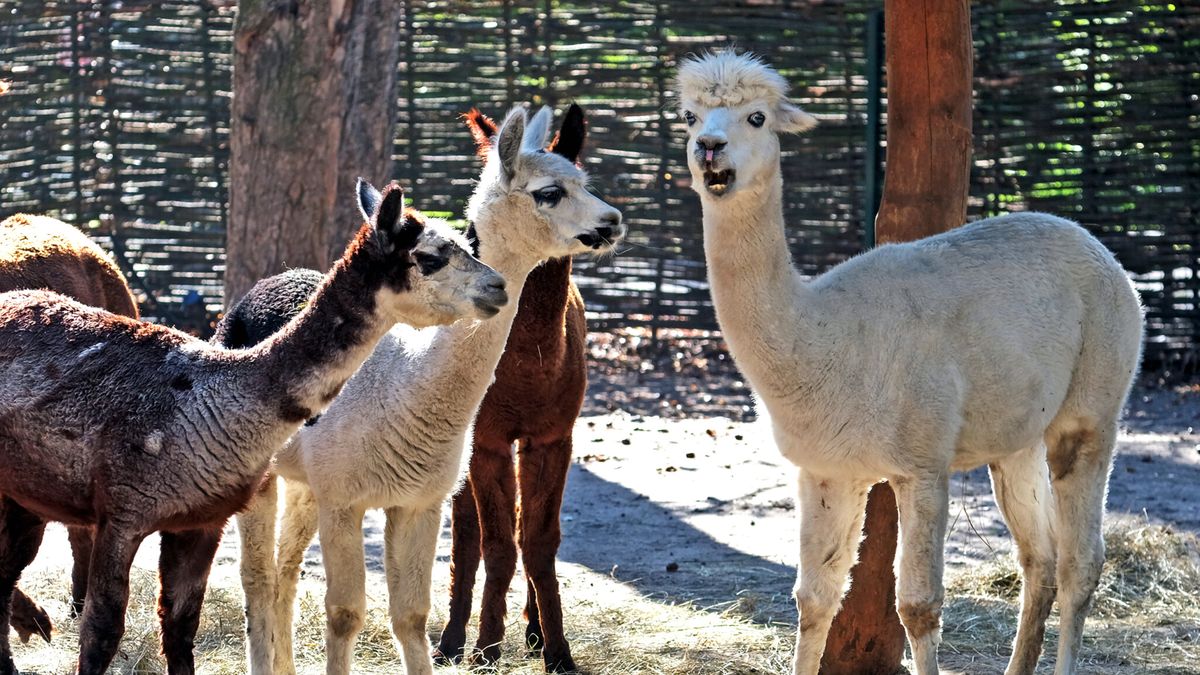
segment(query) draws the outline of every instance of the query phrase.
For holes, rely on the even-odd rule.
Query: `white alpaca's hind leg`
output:
[[[280,527],[278,553],[275,561],[276,579],[276,591],[273,608],[275,657],[274,662],[274,675],[295,675],[293,638],[295,603],[298,581],[304,553],[312,542],[318,526],[318,516],[317,505],[310,488],[302,482],[284,479],[284,510]]]
[[[326,675],[348,675],[351,669],[355,642],[364,624],[366,607],[365,586],[365,568],[362,524],[364,511],[356,508],[332,509],[321,507],[319,511],[319,534],[327,582],[325,603],[326,615]]]
[[[1048,450],[1058,522],[1058,550],[1057,571],[1060,631],[1055,675],[1072,675],[1076,673],[1084,622],[1100,577],[1105,557],[1102,524],[1107,483],[1117,432],[1115,422],[1101,428],[1072,431],[1057,438]]]
[[[948,472],[934,476],[893,482],[898,507],[901,537],[897,581],[897,609],[907,633],[917,675],[938,675],[937,651],[940,640],[941,613],[944,594],[942,581],[943,569],[943,551],[947,521],[949,487]]]
[[[273,646],[272,608],[275,595],[275,530],[277,506],[277,480],[272,476],[267,478],[260,493],[254,497],[246,510],[236,516],[241,547],[240,574],[245,600],[248,669],[252,675],[268,675],[272,672]]]
[[[848,574],[856,559],[858,543],[861,537],[869,484],[817,476],[800,469],[797,514],[799,521],[800,558],[797,581],[794,593],[799,614],[799,624],[793,665],[794,675],[816,675],[831,624],[841,602]]]
[[[426,631],[431,604],[431,585],[432,569],[436,555],[436,546],[441,524],[441,505],[433,508],[416,511],[395,507],[386,510],[385,555],[386,574],[389,593],[389,610],[394,636],[402,653],[407,675],[432,675],[433,669],[430,646]]]
[[[1051,611],[1055,597],[1055,513],[1044,444],[1017,452],[990,466],[993,489],[1002,513],[1015,541],[1022,572],[1022,606],[1012,655],[1004,675],[1033,675],[1043,644],[1046,620]]]

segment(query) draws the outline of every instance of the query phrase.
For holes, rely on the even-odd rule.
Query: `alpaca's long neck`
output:
[[[364,243],[361,239],[331,270],[306,307],[272,338],[256,346],[248,356],[254,376],[248,378],[247,387],[257,387],[256,398],[278,401],[280,419],[286,423],[303,421],[327,406],[348,379],[370,355],[378,341],[392,325],[377,306],[381,284],[370,268],[370,262],[360,250]]]
[[[570,257],[549,260],[533,269],[529,274],[521,294],[518,314],[519,320],[511,329],[510,343],[514,344],[518,335],[524,344],[539,345],[541,349],[552,350],[560,346],[567,307],[570,297],[572,262]]]
[[[704,240],[710,288],[721,329],[738,366],[763,398],[795,392],[799,381],[809,376],[809,371],[822,356],[813,321],[812,293],[793,266],[785,234],[782,213],[782,181],[777,168],[770,179],[721,199],[702,194]]]
[[[485,240],[480,243],[479,258],[505,278],[510,300],[496,316],[482,321],[463,321],[438,329],[430,338],[428,346],[416,361],[416,371],[405,376],[404,400],[410,406],[426,411],[436,411],[436,416],[425,414],[413,415],[410,419],[426,421],[431,428],[423,429],[422,436],[428,440],[444,442],[468,427],[493,380],[495,370],[503,352],[518,309],[518,302],[531,270],[539,261],[524,251],[513,250],[499,243]]]

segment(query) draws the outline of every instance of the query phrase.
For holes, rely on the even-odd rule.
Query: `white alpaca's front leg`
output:
[[[389,594],[389,611],[394,636],[402,653],[407,675],[432,675],[433,669],[430,646],[426,631],[431,604],[431,585],[432,569],[436,556],[436,546],[441,524],[441,505],[432,508],[416,511],[396,507],[386,509],[385,549],[385,565]]]
[[[800,558],[795,594],[799,617],[799,625],[793,667],[795,675],[817,675],[829,630],[842,598],[848,574],[856,559],[858,543],[861,537],[869,483],[822,477],[800,469],[797,514],[799,521]]]
[[[948,471],[933,476],[891,482],[897,498],[901,538],[897,580],[897,609],[909,639],[917,675],[938,675],[937,650],[940,640],[941,614],[944,592],[942,580],[944,543],[947,524],[949,486]]]
[[[304,553],[312,541],[318,527],[318,513],[317,504],[309,486],[299,481],[284,479],[284,509],[280,527],[278,551],[276,559],[276,592],[273,609],[274,633],[274,675],[295,675],[293,638],[295,602],[298,581]]]
[[[241,546],[240,573],[245,600],[248,669],[251,675],[268,675],[272,674],[273,646],[272,610],[275,597],[275,527],[277,507],[277,479],[270,475],[266,480],[260,493],[252,500],[247,509],[236,517]]]
[[[322,506],[319,510],[319,533],[327,582],[325,605],[326,613],[327,675],[349,675],[351,668],[355,641],[364,624],[366,607],[365,586],[365,568],[362,524],[364,510],[355,508],[331,509]]]

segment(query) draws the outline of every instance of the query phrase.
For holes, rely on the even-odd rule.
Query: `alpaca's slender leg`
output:
[[[525,634],[525,642],[529,656],[540,655],[544,642],[537,605],[536,592],[532,582],[527,576],[526,580],[527,590],[527,596],[524,614],[527,624]]]
[[[97,529],[94,545],[84,613],[80,630],[80,651],[77,675],[99,675],[105,672],[115,655],[125,628],[125,615],[128,601],[130,568],[135,554],[145,535],[131,528],[122,527],[115,523],[106,523]]]
[[[1078,430],[1060,437],[1048,450],[1058,522],[1058,552],[1057,569],[1060,633],[1055,674],[1072,675],[1076,673],[1084,622],[1100,577],[1105,555],[1102,527],[1106,489],[1117,432],[1115,422],[1093,429]]]
[[[294,662],[293,631],[296,593],[304,554],[312,542],[318,528],[318,507],[310,487],[303,482],[284,479],[284,511],[280,526],[278,555],[275,568],[276,592],[273,609],[274,651],[274,675],[294,675],[296,671]]]
[[[194,640],[198,626],[208,575],[222,536],[221,526],[178,532],[165,532],[161,533],[160,564],[161,587],[158,612],[162,628],[162,648],[170,675],[191,675],[194,671]]]
[[[938,675],[937,651],[940,640],[941,611],[944,595],[942,580],[945,535],[949,502],[949,470],[934,476],[892,482],[897,498],[901,536],[897,580],[897,609],[908,636],[917,675]]]
[[[797,581],[794,592],[799,615],[799,628],[793,666],[794,675],[816,675],[831,624],[840,604],[849,572],[856,558],[858,543],[861,537],[869,484],[817,476],[806,470],[799,469],[797,515],[799,522],[800,557]]]
[[[570,436],[547,443],[525,443],[518,456],[518,474],[520,489],[520,526],[519,536],[525,573],[532,584],[536,601],[536,615],[541,629],[543,661],[547,672],[566,672],[576,670],[562,626],[563,618],[555,560],[561,540],[560,511],[572,453]]]
[[[86,596],[89,571],[92,552],[94,531],[91,526],[68,526],[68,539],[73,557],[71,591],[72,598],[70,612],[71,616],[76,617],[82,614]]]
[[[472,663],[493,663],[500,658],[507,609],[506,596],[515,572],[517,557],[517,548],[515,538],[515,509],[516,491],[514,467],[509,446],[494,447],[478,442],[472,460],[473,484],[482,535],[481,539],[486,577],[481,602],[479,635],[474,652],[470,659]]]
[[[245,510],[236,516],[241,549],[240,562],[240,575],[244,594],[247,641],[246,646],[249,671],[252,675],[270,675],[273,651],[271,614],[275,591],[274,558],[277,499],[277,480],[272,476],[267,476],[259,492]]]
[[[431,579],[441,521],[440,504],[434,507],[416,511],[397,507],[386,509],[385,550],[386,573],[389,593],[389,611],[393,633],[402,653],[407,675],[432,675],[433,668],[426,628],[431,605]]]
[[[36,556],[46,524],[36,516],[10,499],[0,497],[0,675],[11,675],[17,672],[11,657],[11,649],[9,641],[9,631],[11,599],[18,579],[25,568]]]
[[[994,494],[1015,541],[1022,570],[1022,605],[1018,629],[1006,675],[1033,675],[1044,640],[1045,622],[1051,611],[1055,596],[1055,529],[1054,512],[1044,445],[1040,444],[1009,456],[990,466]]]
[[[327,582],[325,602],[326,615],[327,675],[348,675],[351,669],[355,642],[364,624],[366,604],[365,589],[365,565],[363,545],[363,508],[332,509],[321,507],[319,511],[319,535]]]
[[[12,593],[10,625],[17,633],[22,642],[26,643],[32,635],[36,634],[48,643],[50,642],[53,629],[52,623],[48,615],[43,608],[38,605],[18,588],[14,588]]]
[[[465,484],[452,500],[452,550],[450,568],[450,600],[449,617],[443,629],[434,657],[435,662],[443,665],[461,660],[466,638],[466,627],[471,615],[473,587],[481,558],[480,527],[472,481],[468,478]]]

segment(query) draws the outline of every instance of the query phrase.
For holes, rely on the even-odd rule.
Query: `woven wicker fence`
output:
[[[417,207],[461,215],[478,167],[457,116],[472,105],[499,117],[515,102],[585,105],[592,126],[586,161],[598,191],[622,209],[631,228],[630,244],[615,258],[582,262],[578,276],[597,329],[630,326],[713,328],[715,323],[705,282],[698,199],[691,193],[670,79],[681,56],[729,43],[767,56],[794,85],[797,100],[823,122],[813,134],[783,140],[787,222],[795,259],[805,273],[818,273],[862,250],[867,101],[865,70],[866,17],[880,2],[751,0],[596,3],[451,0],[408,2],[401,56],[395,177],[411,187]],[[150,316],[203,333],[221,306],[233,2],[0,0],[0,79],[11,80],[11,90],[0,98],[0,216],[19,211],[48,212],[80,225],[116,250]],[[1148,358],[1179,370],[1200,360],[1200,278],[1200,6],[1131,0],[1047,2],[1005,0],[973,7],[976,54],[976,158],[971,216],[1034,208],[1074,217],[1101,236],[1136,277],[1148,310]]]

